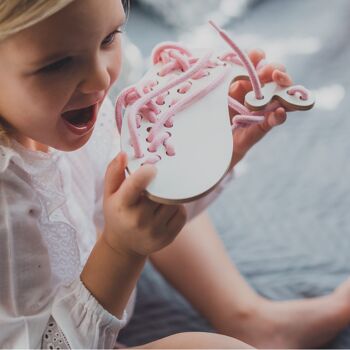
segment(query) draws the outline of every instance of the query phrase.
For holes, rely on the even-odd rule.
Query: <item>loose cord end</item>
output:
[[[255,95],[256,99],[262,99],[263,97],[261,90],[261,84],[258,77],[253,64],[250,59],[232,40],[227,33],[223,30],[211,20],[207,21],[219,34],[224,40],[233,50],[238,56],[245,67],[246,68],[250,78]]]
[[[220,33],[223,31],[211,20],[208,21],[208,22],[214,29]]]

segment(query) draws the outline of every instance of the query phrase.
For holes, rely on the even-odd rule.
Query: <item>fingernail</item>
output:
[[[266,67],[267,62],[266,59],[261,59],[263,60],[260,60],[256,67],[256,68],[259,72],[265,65]]]

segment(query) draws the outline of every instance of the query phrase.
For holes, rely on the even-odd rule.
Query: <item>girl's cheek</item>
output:
[[[121,44],[119,41],[117,46],[116,44],[116,48],[111,60],[109,72],[110,72],[111,79],[111,83],[114,83],[118,78],[120,74],[122,66],[122,53]]]
[[[41,100],[44,106],[52,111],[56,111],[60,113],[64,107],[68,102],[70,100],[76,89],[78,84],[78,80],[74,79],[74,75],[72,76],[62,75],[62,76],[50,79],[46,79],[41,82],[37,87],[38,95],[41,95]]]

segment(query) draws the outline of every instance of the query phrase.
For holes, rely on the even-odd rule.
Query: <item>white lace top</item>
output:
[[[103,227],[102,196],[103,180],[107,164],[117,154],[119,145],[114,118],[114,111],[110,100],[106,99],[102,107],[93,135],[86,146],[77,151],[68,153],[50,149],[49,153],[28,150],[13,140],[11,148],[0,144],[0,348],[39,348],[51,315],[72,348],[113,348],[119,331],[126,323],[132,311],[134,297],[133,295],[121,321],[103,309],[80,281],[79,275],[96,240],[96,232]]]
[[[101,306],[80,281],[80,273],[96,241],[96,232],[103,228],[102,196],[104,175],[109,161],[119,152],[119,144],[114,117],[114,108],[107,98],[101,109],[93,135],[85,146],[75,152],[63,152],[52,149],[47,153],[29,150],[13,140],[10,148],[0,143],[0,348],[41,348],[61,344],[63,348],[114,348],[119,330],[126,324],[132,312],[135,297],[133,293],[121,320],[110,314]],[[215,199],[222,189],[223,184],[205,198],[187,205],[189,217],[193,217]]]

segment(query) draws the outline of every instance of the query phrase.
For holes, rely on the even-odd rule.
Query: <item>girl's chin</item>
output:
[[[89,140],[92,134],[93,130],[90,130],[89,132],[78,138],[74,138],[63,143],[61,142],[51,147],[56,149],[62,151],[68,152],[77,150],[84,146]]]
[[[93,132],[93,128],[88,132],[83,135],[78,137],[71,134],[67,137],[68,135],[66,131],[53,135],[48,140],[36,138],[34,139],[27,136],[22,135],[14,133],[11,134],[11,139],[13,139],[25,148],[29,150],[35,151],[39,151],[44,153],[48,153],[50,148],[62,151],[68,152],[77,150],[85,145],[89,140]]]

